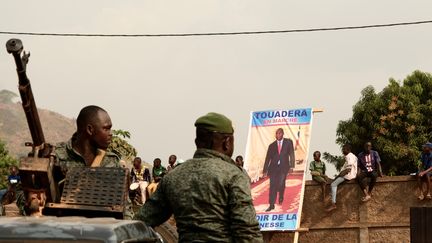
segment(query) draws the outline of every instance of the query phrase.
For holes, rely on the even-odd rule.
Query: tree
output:
[[[14,165],[18,165],[18,161],[9,155],[8,151],[6,148],[6,144],[0,140],[0,189],[2,189],[7,188],[8,184],[7,181],[7,177],[10,173],[10,168]]]
[[[395,175],[408,174],[417,170],[421,146],[432,138],[432,74],[419,71],[415,71],[402,82],[390,78],[388,86],[380,92],[376,93],[373,87],[369,86],[362,90],[360,99],[353,107],[353,116],[349,119],[338,123],[336,144],[342,145],[348,143],[352,145],[354,154],[361,151],[365,142],[371,141],[374,147],[380,154],[384,173],[391,175]]]
[[[326,152],[324,152],[323,155],[323,159],[328,162],[334,165],[337,171],[340,172],[345,162],[345,160],[344,156],[339,156],[331,155],[330,153]]]
[[[112,141],[107,150],[116,154],[121,158],[127,161],[131,161],[137,154],[136,149],[130,144],[126,141],[126,139],[130,139],[131,135],[129,131],[122,130],[118,129],[120,130],[113,130],[113,136]]]

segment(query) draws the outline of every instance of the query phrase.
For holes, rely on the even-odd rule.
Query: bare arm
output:
[[[378,152],[375,151],[376,160],[377,164],[378,173],[379,177],[382,177],[383,176],[381,164],[381,160],[379,155]]]
[[[314,176],[320,176],[321,174],[317,171],[311,171],[311,175]]]
[[[419,175],[420,177],[432,171],[432,167],[429,167],[429,168],[419,173]]]
[[[378,176],[380,177],[384,176],[383,175],[381,164],[380,162],[377,162],[378,172]]]
[[[337,176],[342,177],[343,177],[348,174],[351,170],[352,169],[348,168],[343,170],[339,173],[339,175]]]

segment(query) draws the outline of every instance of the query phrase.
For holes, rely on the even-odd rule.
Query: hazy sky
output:
[[[76,117],[81,108],[90,104],[100,105],[110,113],[115,128],[132,132],[132,142],[146,162],[160,156],[165,164],[169,154],[173,153],[184,159],[190,158],[194,151],[194,122],[196,118],[210,111],[220,112],[233,119],[236,130],[236,154],[244,154],[250,111],[278,108],[295,108],[312,107],[326,110],[315,117],[310,151],[319,150],[340,154],[339,147],[334,143],[337,121],[351,117],[352,107],[359,98],[361,89],[371,84],[380,91],[391,77],[400,80],[415,70],[431,71],[432,24],[428,25],[347,31],[239,36],[182,37],[170,38],[86,38],[0,35],[0,82],[0,89],[7,89],[17,92],[17,78],[12,57],[5,52],[4,43],[11,38],[22,38],[26,50],[31,52],[28,74],[31,81],[38,106],[56,111],[69,117]],[[101,33],[110,34],[149,34],[164,33],[272,30],[374,24],[432,19],[432,1],[287,1],[226,1],[222,0],[212,1],[105,1],[3,1],[0,11],[0,31]]]

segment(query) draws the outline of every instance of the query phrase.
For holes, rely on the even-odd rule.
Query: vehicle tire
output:
[[[164,241],[164,242],[169,243],[177,243],[178,241],[178,234],[175,227],[170,224],[167,222],[166,222],[162,224],[161,225],[154,228],[155,231],[160,234],[160,235]]]

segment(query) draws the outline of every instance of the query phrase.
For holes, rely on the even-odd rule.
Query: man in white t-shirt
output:
[[[332,211],[336,209],[336,201],[337,189],[338,185],[346,181],[348,181],[356,178],[357,172],[357,162],[358,160],[356,156],[352,153],[351,152],[351,146],[347,144],[345,144],[342,149],[342,153],[344,154],[345,158],[345,162],[342,168],[340,173],[334,180],[331,184],[331,198],[332,202],[331,206],[327,209],[328,212]]]

